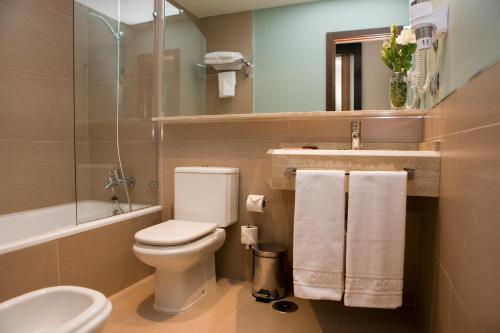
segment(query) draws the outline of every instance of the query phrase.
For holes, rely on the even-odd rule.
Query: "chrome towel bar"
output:
[[[297,168],[287,168],[284,173],[286,177],[292,178],[290,177],[295,177],[297,172]],[[410,168],[403,168],[402,171],[406,171],[408,174],[408,178],[409,178],[413,177],[415,170],[416,169]],[[348,175],[351,173],[348,171],[347,170],[346,175]],[[392,170],[380,170],[383,171],[394,171]]]

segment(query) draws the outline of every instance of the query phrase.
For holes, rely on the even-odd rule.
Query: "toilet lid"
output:
[[[137,241],[144,244],[162,246],[170,246],[184,244],[193,241],[213,232],[219,225],[215,223],[195,222],[191,221],[175,220],[169,220],[139,231],[135,235],[136,242]]]

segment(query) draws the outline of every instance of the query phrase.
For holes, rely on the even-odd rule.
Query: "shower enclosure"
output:
[[[205,99],[205,72],[200,66],[206,49],[205,40],[197,25],[179,8],[164,0],[74,0],[74,65],[75,87],[75,143],[77,223],[85,222],[124,213],[157,204],[157,141],[160,136],[158,128],[151,120],[155,115],[191,115],[204,113]]]
[[[155,41],[156,22],[155,0],[75,0],[74,5],[74,66],[75,88],[75,143],[77,222],[80,223],[112,216],[151,206],[157,204],[157,142],[158,132],[151,118],[155,116],[157,79]]]
[[[74,0],[73,22],[65,19],[52,23],[52,10],[45,5],[35,8],[46,13],[35,22],[42,27],[28,35],[38,43],[27,43],[26,26],[18,24],[17,15],[24,15],[25,10],[36,10],[28,3],[10,1],[2,7],[3,37],[13,33],[20,37],[13,43],[4,43],[4,50],[9,50],[2,59],[22,70],[2,69],[12,86],[4,85],[2,121],[5,131],[1,148],[5,161],[3,170],[8,177],[0,217],[0,254],[6,253],[90,230],[156,213],[162,209],[158,204],[158,142],[161,136],[158,126],[151,119],[158,115],[200,114],[203,107],[205,88],[203,71],[197,70],[205,51],[205,40],[198,27],[182,10],[163,0]],[[29,66],[36,66],[33,83],[23,76]],[[25,133],[16,129],[27,120],[29,127]],[[55,32],[64,21],[65,30],[60,34]],[[32,53],[17,60],[23,50]],[[73,75],[71,75],[71,59],[73,59]],[[61,61],[60,69],[55,63]]]

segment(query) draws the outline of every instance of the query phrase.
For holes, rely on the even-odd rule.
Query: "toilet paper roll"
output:
[[[251,225],[241,226],[241,243],[244,245],[256,245],[258,241],[258,227],[256,226]]]
[[[247,210],[251,212],[260,212],[260,213],[264,212],[265,204],[266,204],[266,200],[264,195],[259,195],[251,194],[247,196],[246,206]]]

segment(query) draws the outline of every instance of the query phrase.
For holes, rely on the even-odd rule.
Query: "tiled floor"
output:
[[[131,332],[141,333],[180,332],[255,332],[259,333],[272,332],[290,332],[377,333],[418,333],[414,313],[410,307],[396,310],[377,310],[353,308],[346,308],[340,302],[312,301],[291,297],[299,306],[298,312],[282,314],[271,309],[271,304],[255,302],[250,293],[250,283],[223,279],[219,280],[217,289],[186,312],[176,315],[166,315],[155,312],[152,307],[154,295],[154,277],[150,276],[110,298],[113,304],[113,310],[104,332],[124,333]]]

